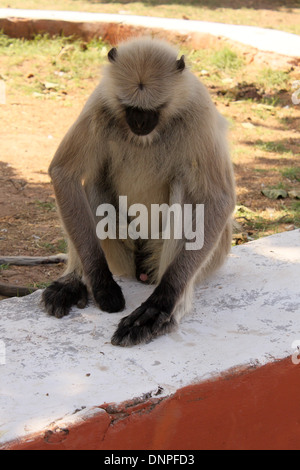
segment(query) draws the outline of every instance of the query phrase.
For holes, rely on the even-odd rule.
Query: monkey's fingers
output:
[[[157,336],[162,335],[172,330],[176,324],[176,323],[172,315],[162,311],[155,307],[143,304],[136,309],[133,313],[121,320],[116,331],[111,339],[112,345],[129,346],[138,344],[148,342]]]
[[[86,286],[78,279],[67,277],[54,282],[44,290],[42,297],[47,313],[57,318],[61,318],[69,313],[72,306],[76,305],[80,308],[84,308],[88,302],[88,294]]]

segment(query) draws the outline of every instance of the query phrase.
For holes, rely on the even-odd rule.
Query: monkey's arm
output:
[[[224,198],[207,200],[205,205],[204,228],[204,243],[202,248],[198,250],[186,250],[184,244],[181,248],[178,254],[167,268],[162,277],[160,282],[151,295],[145,302],[130,315],[122,319],[117,330],[112,338],[112,343],[118,345],[125,346],[147,341],[158,335],[171,331],[177,320],[174,315],[174,309],[198,271],[203,267],[211,255],[230,216],[234,207],[234,194]]]
[[[171,264],[167,268],[159,284],[153,293],[154,299],[158,296],[163,298],[165,292],[172,286],[170,300],[163,300],[168,304],[166,307],[172,310],[188,283],[192,280],[196,273],[203,269],[210,258],[214,249],[219,242],[223,231],[226,224],[231,217],[232,212],[234,208],[234,198],[230,197],[225,203],[223,199],[212,201],[207,201],[204,205],[204,242],[201,249],[193,250],[188,250],[183,246]]]
[[[80,259],[87,284],[90,288],[96,302],[101,309],[110,312],[123,310],[125,303],[121,289],[113,279],[96,234],[94,218],[83,187],[82,181],[95,171],[101,171],[101,158],[103,154],[99,133],[99,123],[90,113],[86,113],[83,117],[79,119],[66,135],[58,149],[49,169],[55,191],[56,199],[64,226],[73,244]],[[50,289],[59,289],[54,284]]]

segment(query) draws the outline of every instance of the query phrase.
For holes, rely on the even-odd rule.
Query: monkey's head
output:
[[[155,130],[159,132],[170,117],[179,112],[179,100],[185,92],[184,70],[185,66],[184,57],[177,59],[177,51],[171,46],[163,41],[144,38],[138,38],[122,44],[118,47],[110,50],[108,57],[110,63],[106,70],[106,89],[109,106],[123,127],[127,127],[128,131],[137,136],[147,136]]]

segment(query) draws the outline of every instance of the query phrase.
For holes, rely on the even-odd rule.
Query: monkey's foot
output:
[[[109,283],[101,284],[96,286],[94,285],[92,289],[95,302],[99,307],[102,310],[110,313],[122,311],[125,306],[125,300],[121,289],[119,285],[112,279]]]
[[[84,308],[88,302],[88,292],[86,287],[78,277],[71,274],[63,277],[54,282],[44,290],[42,297],[47,313],[58,318],[61,318],[69,313],[72,306],[75,305],[80,308]]]
[[[112,345],[129,346],[147,342],[160,335],[166,334],[173,330],[177,324],[173,316],[160,310],[156,307],[146,302],[145,302],[132,313],[121,320],[116,331],[111,339]]]

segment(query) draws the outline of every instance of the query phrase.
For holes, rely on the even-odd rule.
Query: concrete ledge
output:
[[[52,35],[57,34],[73,35],[89,40],[94,37],[101,37],[113,44],[130,37],[145,34],[155,34],[170,40],[174,39],[188,43],[196,47],[207,47],[217,42],[222,37],[257,49],[261,51],[271,52],[291,57],[300,57],[300,36],[286,32],[256,27],[199,21],[125,15],[58,11],[9,9],[0,9],[0,28],[7,34],[13,37],[31,37],[35,34],[47,32]]]
[[[288,359],[257,368],[252,368],[239,373],[229,373],[217,380],[210,380],[203,383],[186,387],[177,391],[174,395],[160,399],[149,399],[144,402],[135,401],[122,403],[117,406],[105,405],[101,408],[96,408],[89,413],[79,413],[76,418],[59,420],[44,431],[23,439],[17,440],[1,448],[8,450],[152,450],[226,450],[299,450],[300,429],[299,424],[299,366],[294,365]]]
[[[82,311],[74,308],[69,316],[60,320],[47,316],[40,307],[40,291],[24,298],[5,300],[0,303],[0,340],[4,349],[0,369],[0,447],[8,448],[176,449],[235,448],[300,448],[300,410],[299,406],[300,364],[291,360],[293,341],[300,341],[300,229],[232,248],[231,255],[221,271],[196,289],[194,309],[182,322],[179,330],[148,344],[127,349],[111,346],[110,339],[121,317],[129,313],[147,297],[153,288],[130,281],[121,280],[127,304],[127,310],[120,314],[105,314],[92,305]]]

